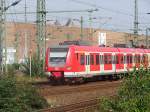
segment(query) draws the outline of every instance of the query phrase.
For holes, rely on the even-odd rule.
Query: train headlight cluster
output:
[[[71,70],[72,68],[73,67],[69,66],[68,65],[67,70]]]
[[[45,75],[50,77],[51,75],[51,73],[49,72],[45,72]]]

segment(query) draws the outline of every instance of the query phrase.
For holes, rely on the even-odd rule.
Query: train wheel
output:
[[[113,81],[113,75],[109,75],[108,77],[110,81]]]
[[[112,77],[113,80],[118,80],[119,79],[118,74],[113,74]]]
[[[102,81],[104,81],[108,79],[108,76],[104,75],[102,75]]]
[[[63,85],[64,83],[64,78],[61,78],[49,77],[50,84],[54,86],[57,85]]]
[[[84,84],[83,83],[85,82],[83,78],[68,78],[70,79],[65,79],[65,82],[69,85]]]

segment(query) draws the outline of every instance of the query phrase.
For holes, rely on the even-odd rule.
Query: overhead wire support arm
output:
[[[87,12],[91,12],[98,11],[98,9],[88,9],[84,10],[69,10],[55,11],[45,11],[31,12],[26,12],[26,14],[31,14],[42,13],[46,14],[47,13],[74,13]],[[9,15],[10,14],[10,15],[13,14],[24,14],[24,12],[17,12],[15,13],[5,13]]]

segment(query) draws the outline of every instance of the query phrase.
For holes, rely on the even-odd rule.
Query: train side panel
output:
[[[65,53],[61,53],[57,51],[52,52],[49,48],[47,51],[46,56],[46,61],[45,70],[50,73],[57,77],[57,76],[62,77],[69,79],[81,78],[85,78],[103,75],[110,75],[124,73],[133,70],[134,65],[137,69],[142,65],[144,65],[144,67],[150,67],[150,50],[141,49],[127,48],[105,48],[90,46],[75,46],[73,45],[68,47],[68,51],[65,52]],[[63,67],[58,64],[61,62],[57,61],[57,59],[62,58],[64,61]],[[53,59],[55,63],[53,67],[53,62],[49,62],[49,61],[53,61]]]

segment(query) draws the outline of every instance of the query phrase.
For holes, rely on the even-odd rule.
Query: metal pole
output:
[[[32,76],[32,68],[31,63],[32,65],[31,60],[31,50],[30,52],[30,79]]]
[[[28,38],[27,29],[25,27],[25,38],[24,36],[25,40],[24,43],[25,47],[25,51],[24,58],[26,59],[28,56]],[[25,1],[25,16],[24,14],[25,20],[25,24],[27,24],[27,7],[26,0]]]
[[[40,12],[39,14],[40,10],[40,1],[42,0],[37,0],[37,16],[36,14],[37,18],[36,23],[37,27],[36,25],[37,31],[36,35],[37,34],[36,44],[37,42],[37,56],[39,61],[40,59]]]
[[[145,40],[146,48],[148,48],[148,41],[147,43],[148,39],[148,29],[146,29],[146,39]]]
[[[146,28],[146,38],[145,42],[146,44],[146,48],[150,47],[147,45],[149,45],[148,32],[150,29],[150,28]]]
[[[30,55],[29,59],[30,63],[30,79],[32,76],[32,57],[31,52],[32,54],[32,47],[31,49],[32,45],[31,46],[32,42],[31,35],[30,33],[30,38],[29,42],[30,48],[29,55]]]
[[[46,33],[46,13],[45,4],[45,0],[37,0],[37,53],[39,60],[40,58],[40,52],[41,50],[42,58],[44,61],[45,53],[45,47]]]
[[[134,41],[136,47],[138,44],[138,0],[133,1],[135,2],[135,6],[134,19]]]
[[[1,75],[2,71],[3,66],[2,68],[3,64],[2,62],[3,58],[3,39],[2,35],[3,31],[1,30],[3,30],[2,26],[3,22],[3,18],[2,17],[3,13],[2,8],[1,8],[0,13],[0,73]],[[0,7],[2,7],[3,7],[3,5],[2,2],[3,4],[2,0],[0,0]]]
[[[15,46],[16,51],[15,56],[15,63],[18,63],[18,55],[17,57],[18,48],[19,36],[19,32],[17,32],[15,36],[16,37],[14,46]]]
[[[25,18],[25,23],[27,23],[27,4],[26,0],[25,1],[25,16],[24,14]]]
[[[91,36],[92,32],[91,34],[92,31],[92,27],[91,29],[92,25],[91,27],[92,19],[91,15],[92,11],[90,11],[89,14],[89,25],[90,29],[89,38],[91,38],[92,34]]]
[[[81,40],[83,40],[83,17],[81,15],[81,22],[80,20],[81,24],[81,32],[80,37],[81,35]]]
[[[4,41],[4,45],[5,53],[4,51],[5,63],[4,61],[5,67],[5,72],[7,72],[7,45],[6,32],[6,24],[5,19],[6,21],[5,8],[5,0],[2,0],[2,12],[3,16],[2,14],[3,18],[3,24],[2,22],[3,26],[2,32],[3,40],[1,41]]]

